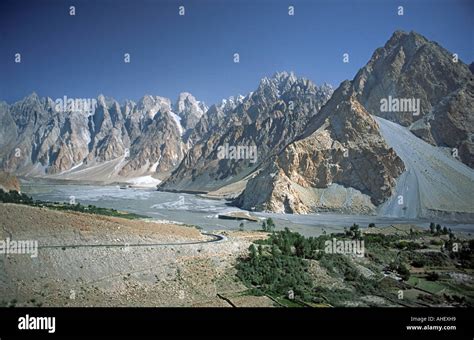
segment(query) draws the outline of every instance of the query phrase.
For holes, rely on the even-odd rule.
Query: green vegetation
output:
[[[350,230],[345,229],[345,235],[353,239],[361,239],[361,231],[358,224],[354,224],[348,229]]]
[[[427,248],[427,246],[419,243],[405,240],[400,240],[399,242],[395,243],[395,247],[398,249],[410,250],[425,249]]]
[[[330,236],[311,237],[307,238],[286,228],[282,231],[274,232],[268,239],[257,241],[258,249],[253,243],[249,248],[249,257],[240,258],[237,268],[237,275],[252,291],[276,297],[285,297],[290,290],[294,291],[295,301],[306,303],[329,303],[335,305],[341,305],[348,297],[352,298],[360,293],[368,293],[374,291],[375,284],[369,280],[360,275],[354,264],[346,256],[339,254],[324,254],[324,247],[325,241],[330,240]],[[330,275],[336,278],[340,278],[349,283],[349,289],[331,290],[329,291],[317,285],[310,271],[310,261],[318,260],[321,266],[325,268]]]
[[[390,305],[417,306],[448,304],[467,306],[473,306],[473,297],[469,294],[470,288],[466,284],[452,279],[446,272],[456,272],[458,267],[462,268],[460,273],[473,266],[473,254],[474,241],[459,240],[449,229],[433,224],[433,228],[427,231],[421,231],[410,228],[410,232],[402,233],[382,233],[364,232],[356,223],[342,233],[324,234],[317,237],[305,237],[286,228],[282,231],[273,231],[267,239],[255,241],[249,248],[249,256],[239,258],[237,266],[237,276],[249,289],[253,294],[266,295],[284,306],[320,306],[377,305],[380,298]],[[364,241],[365,255],[363,259],[345,254],[337,254],[327,251],[327,241],[331,242],[335,239],[353,242]],[[402,302],[397,295],[400,290],[410,292]],[[262,225],[267,232],[269,223],[267,219]]]
[[[436,272],[432,271],[427,274],[426,279],[429,281],[437,281],[439,278],[439,274]]]
[[[0,189],[0,201],[5,203],[9,203],[26,204],[30,205],[34,204],[33,199],[25,194],[21,193],[21,194],[16,191],[5,192],[3,189]]]
[[[441,283],[432,281],[428,281],[427,279],[420,277],[411,277],[408,281],[409,284],[415,287],[431,293],[434,294],[441,292],[445,288]]]
[[[275,229],[275,225],[272,219],[273,218],[268,218],[268,219],[263,221],[262,224],[262,230],[266,232],[273,232]]]
[[[449,229],[446,227],[441,227],[440,223],[435,225],[435,223],[431,222],[429,227],[430,229],[430,233],[436,236],[443,235],[447,235],[452,233],[451,229]]]
[[[468,241],[464,241],[453,238],[450,238],[444,245],[444,251],[448,253],[449,257],[456,262],[459,266],[463,268],[474,269],[474,251],[473,253],[474,245],[474,240],[472,239]]]
[[[33,199],[25,194],[21,193],[21,194],[16,191],[5,192],[4,190],[0,189],[0,202],[7,203],[25,204],[26,205],[38,207],[44,207],[56,210],[71,211],[117,217],[132,219],[144,218],[148,217],[132,213],[118,211],[114,209],[103,208],[92,205],[84,206],[79,203],[75,204],[42,201]]]

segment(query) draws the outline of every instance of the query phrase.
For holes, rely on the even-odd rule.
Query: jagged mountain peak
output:
[[[174,109],[177,111],[182,111],[187,103],[187,102],[192,104],[196,103],[196,104],[200,102],[196,100],[196,99],[191,93],[187,92],[183,92],[179,93],[178,97],[175,103]]]
[[[195,110],[198,115],[202,116],[208,108],[205,103],[197,100],[191,93],[187,92],[181,92],[178,97],[172,109],[179,115],[187,111]]]
[[[343,81],[317,115],[313,116],[304,133],[261,166],[236,202],[241,207],[248,209],[267,210],[281,212],[309,212],[331,210],[358,212],[375,212],[383,202],[391,204],[397,198],[396,193],[408,191],[408,187],[399,187],[397,182],[403,175],[411,178],[410,191],[419,192],[424,189],[431,193],[440,183],[434,180],[430,189],[419,187],[418,178],[422,178],[424,185],[436,177],[427,171],[432,161],[411,161],[410,157],[418,157],[417,153],[411,154],[410,143],[399,144],[400,139],[390,135],[390,125],[376,115],[409,127],[417,126],[416,134],[435,145],[454,147],[460,160],[472,167],[474,144],[471,137],[474,130],[472,115],[474,111],[474,98],[472,74],[461,60],[454,61],[451,53],[417,33],[396,31],[383,47],[377,49],[370,60],[357,74],[352,81]],[[382,110],[380,100],[389,98],[419,103],[420,112],[396,109]],[[437,214],[445,210],[451,215],[450,207],[442,200],[435,202],[426,196],[424,206],[414,208],[416,214]],[[446,178],[451,187],[457,188],[449,193],[453,199],[459,199],[456,193],[465,192],[466,178],[472,178],[472,172],[462,179],[455,170],[452,174],[457,180]],[[460,168],[462,173],[470,173],[465,167],[448,156],[449,169]],[[423,150],[428,148],[420,141],[415,143]],[[393,123],[406,134],[409,130]],[[443,167],[437,158],[433,165]],[[463,214],[473,210],[463,208]]]
[[[452,53],[436,43],[415,32],[406,33],[401,31],[396,31],[384,46],[376,50],[367,64],[359,70],[353,81],[353,85],[360,102],[370,113],[405,126],[412,130],[417,136],[434,145],[445,146],[458,149],[463,162],[470,165],[474,149],[474,143],[470,137],[473,132],[471,120],[473,103],[468,84],[473,82],[472,73],[467,65],[460,60],[453,57]],[[380,104],[391,100],[397,102],[406,102],[403,107],[385,107]],[[450,97],[449,104],[443,99]],[[449,125],[451,129],[442,128]]]
[[[13,104],[13,106],[18,106],[16,105],[24,106],[28,106],[41,105],[42,100],[36,92],[32,92],[32,93],[20,100]]]
[[[204,103],[197,100],[191,93],[187,92],[181,92],[172,108],[176,115],[180,118],[182,127],[188,131],[194,128],[200,119],[205,113],[209,109]]]
[[[320,109],[328,99],[330,95],[323,95],[317,92],[317,87],[311,82],[303,78],[298,78],[292,73],[280,72],[269,78],[265,77],[261,80],[256,91],[252,92],[245,97],[240,95],[223,100],[220,105],[213,105],[202,118],[190,137],[192,147],[179,166],[168,179],[161,184],[160,188],[164,190],[182,188],[189,190],[207,190],[232,183],[241,179],[250,173],[260,161],[280,150],[302,132],[311,117],[317,114]],[[252,147],[258,146],[258,156],[254,160],[244,159],[237,161],[231,158],[219,159],[219,149],[224,145],[238,145]],[[328,86],[323,90],[331,92]]]
[[[399,45],[410,45],[408,44],[414,45],[418,47],[429,42],[427,38],[420,34],[414,31],[407,32],[400,30],[396,30],[385,44],[385,48],[387,48]]]
[[[235,96],[231,96],[225,99],[222,99],[220,104],[216,105],[216,106],[224,112],[227,112],[234,109],[237,106],[243,102],[247,97],[244,96],[239,94],[240,95]]]
[[[39,101],[40,99],[39,95],[34,91],[33,92],[24,98],[24,100],[32,100]]]
[[[120,108],[120,105],[117,100],[112,97],[106,96],[103,94],[99,94],[97,97],[97,105],[100,106],[107,108]]]
[[[278,71],[273,74],[271,78],[272,79],[276,80],[278,82],[288,82],[293,83],[297,81],[297,79],[298,79],[293,71],[288,72],[286,71]]]
[[[146,95],[145,94],[137,103],[137,109],[139,110],[143,110],[147,111],[150,110],[155,107],[159,110],[159,108],[164,107],[171,109],[171,100],[168,98],[158,96]]]
[[[266,93],[267,95],[271,94],[279,97],[282,93],[287,91],[291,88],[293,84],[299,81],[303,81],[302,78],[295,77],[295,73],[291,72],[281,71],[283,72],[276,72],[272,77],[266,77],[262,78],[257,89],[254,94],[262,93]]]

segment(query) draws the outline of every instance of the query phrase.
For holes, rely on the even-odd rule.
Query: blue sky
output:
[[[11,103],[35,91],[41,96],[60,97],[95,97],[101,93],[121,101],[128,99],[137,100],[146,94],[166,96],[174,100],[180,92],[187,91],[209,104],[231,95],[246,94],[256,88],[261,78],[283,70],[292,71],[317,83],[327,82],[337,87],[341,81],[352,78],[369,59],[376,48],[384,45],[395,30],[416,31],[455,53],[466,63],[474,62],[474,45],[473,34],[474,0],[416,0],[402,1],[380,0],[315,0],[311,1],[247,0],[95,0],[73,0],[69,1],[49,0],[30,1],[20,0],[1,0],[0,5],[0,99]],[[341,60],[344,52],[350,53],[350,62],[346,65]],[[14,64],[14,55],[21,52],[22,64]],[[131,64],[123,63],[124,53],[131,53]],[[69,16],[69,5],[76,5],[76,16]],[[178,16],[179,5],[185,5],[186,16]],[[295,5],[295,16],[288,16],[288,5]],[[233,53],[240,53],[240,64],[233,63]],[[397,8],[404,5],[404,16],[397,16]]]

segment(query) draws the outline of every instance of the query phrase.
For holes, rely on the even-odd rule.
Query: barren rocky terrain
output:
[[[265,237],[265,233],[247,232],[226,232],[218,237],[202,234],[192,226],[108,217],[70,212],[64,212],[13,204],[0,204],[1,223],[0,239],[25,240],[38,240],[38,257],[33,258],[26,254],[9,254],[0,256],[0,293],[2,305],[29,306],[231,306],[272,306],[273,302],[265,297],[253,297],[242,293],[247,289],[235,277],[233,265],[237,257],[246,252],[251,242],[258,238]]]
[[[13,190],[20,191],[20,183],[16,177],[6,172],[0,171],[0,189],[2,189],[7,192],[11,190]]]
[[[474,217],[474,171],[451,155],[439,148],[433,146],[415,136],[406,128],[382,118],[376,118],[382,134],[388,143],[404,161],[406,169],[397,182],[395,193],[392,197],[380,207],[380,216],[401,216],[410,218],[423,217],[428,218],[449,217],[453,220],[471,222]]]

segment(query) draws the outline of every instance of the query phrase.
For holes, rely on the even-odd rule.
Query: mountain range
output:
[[[287,213],[308,213],[324,211],[390,215],[416,218],[436,215],[457,220],[473,220],[474,174],[474,84],[472,69],[444,48],[417,33],[396,31],[383,47],[378,48],[351,81],[344,81],[335,90],[328,84],[317,85],[290,72],[281,72],[261,80],[256,90],[244,96],[235,96],[208,107],[188,93],[181,93],[173,104],[169,98],[147,95],[137,102],[127,101],[123,104],[101,95],[93,112],[77,110],[58,111],[52,98],[40,98],[35,93],[12,105],[0,101],[0,165],[3,170],[20,175],[107,182],[120,181],[141,176],[151,176],[161,181],[158,190],[197,192],[230,200],[243,209]],[[239,155],[218,156],[224,145],[257,150],[255,159]],[[383,109],[383,102],[390,103],[389,109]]]

